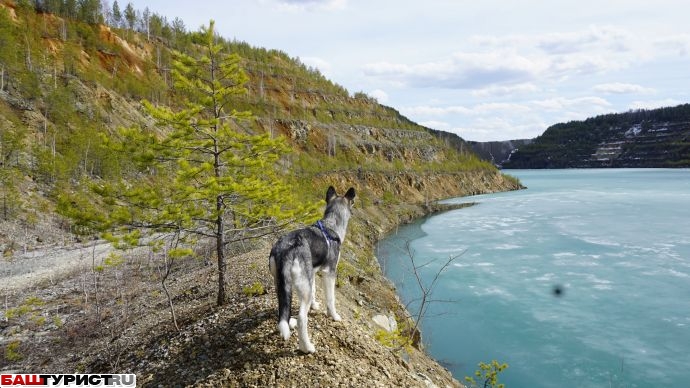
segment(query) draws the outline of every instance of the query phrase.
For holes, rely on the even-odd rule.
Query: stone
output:
[[[388,332],[391,332],[392,330],[390,325],[390,321],[388,316],[382,314],[378,314],[373,317],[372,318],[373,322],[380,328]]]

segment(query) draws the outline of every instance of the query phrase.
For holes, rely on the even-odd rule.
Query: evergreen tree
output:
[[[16,182],[21,182],[22,174],[20,170],[19,159],[20,153],[24,151],[27,132],[25,128],[12,125],[8,125],[0,129],[0,219],[9,220],[21,204],[19,192],[16,187]]]
[[[149,40],[150,36],[157,37],[163,37],[163,32],[164,26],[167,24],[164,18],[157,13],[153,13],[149,19],[148,26]]]
[[[118,28],[121,26],[122,20],[122,13],[118,4],[117,0],[114,0],[112,8],[112,23],[113,27]]]
[[[180,43],[181,39],[185,37],[186,33],[186,29],[183,20],[178,17],[177,17],[173,20],[171,28],[172,30],[173,39],[175,43]]]
[[[10,72],[19,67],[20,57],[18,54],[19,45],[18,44],[18,30],[15,24],[12,20],[7,9],[3,8],[0,8],[0,47],[4,47],[0,52],[0,91],[6,90]]]
[[[149,40],[150,42],[150,30],[149,25],[150,21],[151,13],[148,7],[146,7],[143,12],[142,14],[141,23],[141,27],[140,31],[146,34],[148,42]]]
[[[101,5],[100,0],[78,0],[78,7],[79,19],[84,22],[91,24],[96,24],[101,22]]]
[[[62,9],[61,14],[62,15],[70,19],[75,19],[77,15],[77,0],[65,0],[62,5]]]
[[[199,34],[202,52],[194,57],[177,52],[173,64],[174,87],[188,97],[186,108],[175,110],[143,101],[145,108],[156,120],[161,132],[135,128],[123,130],[120,141],[111,143],[110,148],[123,152],[131,157],[132,164],[122,169],[132,171],[131,178],[115,184],[101,183],[90,187],[105,201],[98,209],[86,201],[70,199],[79,206],[70,206],[70,200],[61,200],[63,212],[88,225],[95,225],[121,233],[112,238],[116,243],[128,245],[138,243],[146,236],[160,240],[161,236],[168,236],[175,246],[167,252],[172,257],[189,254],[191,245],[199,239],[210,239],[214,244],[218,267],[218,305],[225,303],[226,261],[225,252],[228,244],[274,232],[297,219],[314,218],[315,204],[298,205],[288,185],[280,178],[277,163],[288,148],[282,138],[273,139],[267,134],[249,135],[240,125],[251,117],[250,112],[241,112],[231,108],[232,99],[247,92],[243,84],[249,79],[240,68],[240,56],[222,54],[222,46],[214,42],[214,21]],[[80,212],[74,210],[83,207]]]
[[[130,30],[133,30],[136,23],[137,18],[136,11],[131,3],[128,3],[125,9],[124,14],[125,21],[127,22],[127,25]]]
[[[185,34],[186,30],[185,24],[184,24],[183,20],[176,16],[172,23],[172,29],[175,35],[181,35]]]

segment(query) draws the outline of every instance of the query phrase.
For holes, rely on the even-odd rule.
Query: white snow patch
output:
[[[624,133],[625,137],[630,138],[636,136],[640,134],[642,130],[642,128],[641,124],[638,124],[634,125]]]

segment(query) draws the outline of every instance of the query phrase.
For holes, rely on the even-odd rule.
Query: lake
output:
[[[428,284],[446,261],[455,257],[440,277],[432,294],[434,300],[421,324],[424,341],[430,354],[447,366],[460,381],[474,373],[478,362],[496,360],[510,364],[498,379],[509,387],[677,387],[690,385],[690,169],[576,169],[572,170],[507,170],[503,172],[519,178],[527,190],[452,199],[446,203],[477,202],[475,206],[432,216],[403,227],[379,243],[377,255],[387,277],[393,281],[406,304],[421,296],[404,246],[408,243],[418,265],[429,263],[418,270]]]

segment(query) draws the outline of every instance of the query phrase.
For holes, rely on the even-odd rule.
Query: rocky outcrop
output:
[[[519,148],[532,143],[533,139],[519,139],[517,140],[481,142],[474,142],[472,141],[468,142],[475,153],[483,159],[489,161],[500,168],[505,163],[509,161],[512,154],[518,150]]]

